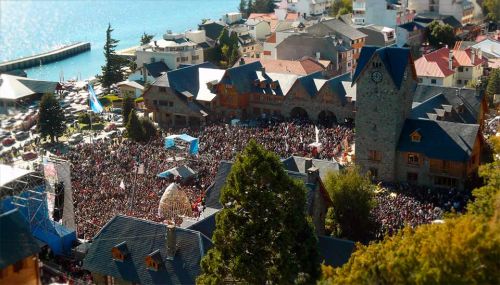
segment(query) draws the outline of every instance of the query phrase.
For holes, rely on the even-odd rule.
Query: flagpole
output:
[[[89,99],[88,97],[90,111],[89,115],[90,125],[90,143],[94,142],[93,141],[92,126],[92,111],[90,95],[90,90],[89,88],[90,84],[88,84],[88,88],[87,89],[89,93]]]

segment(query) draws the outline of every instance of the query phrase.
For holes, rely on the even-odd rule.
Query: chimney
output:
[[[312,163],[312,158],[305,158],[305,167],[304,167],[306,171],[313,166]]]
[[[452,70],[453,70],[453,51],[451,50],[449,50],[449,59],[448,57],[449,65],[449,69]]]
[[[321,56],[320,52],[316,52],[316,60],[319,61],[320,59],[320,54]]]
[[[476,50],[473,48],[471,48],[471,64],[474,66],[476,55]]]
[[[167,259],[169,260],[173,260],[176,252],[177,243],[176,240],[176,226],[173,224],[169,224],[168,226],[167,224],[166,244]]]
[[[319,169],[315,167],[311,167],[307,169],[307,183],[313,184],[317,184],[316,183],[319,177]]]

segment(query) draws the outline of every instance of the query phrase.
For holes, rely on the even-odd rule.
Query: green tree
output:
[[[275,5],[273,0],[255,0],[253,6],[252,12],[255,13],[269,13],[274,11]]]
[[[127,136],[131,139],[135,141],[144,141],[145,139],[145,131],[135,111],[136,110],[132,110],[129,115],[128,122],[126,126],[127,134]]]
[[[319,284],[460,284],[497,284],[500,279],[500,230],[498,220],[490,224],[483,216],[464,215],[457,218],[446,219],[444,224],[436,224],[422,225],[413,230],[409,226],[391,237],[387,236],[383,241],[365,246],[358,245],[358,249],[353,254],[347,264],[340,268],[335,269],[323,265],[323,277]]]
[[[125,65],[125,61],[123,59],[116,55],[115,49],[119,41],[112,38],[111,34],[113,30],[109,23],[106,33],[106,41],[104,47],[104,54],[106,63],[102,67],[102,71],[101,82],[104,87],[109,88],[113,84],[123,80],[123,74],[121,68]]]
[[[500,19],[500,0],[484,0],[483,3],[482,7],[483,9],[483,13],[492,21],[499,21]]]
[[[63,135],[66,129],[64,113],[58,101],[53,94],[46,94],[42,96],[40,104],[39,115],[37,127],[40,133],[43,138],[50,137],[52,144],[59,136]]]
[[[129,116],[131,112],[134,108],[135,102],[134,103],[134,98],[129,95],[127,95],[123,98],[122,105],[122,113],[123,119],[128,121]]]
[[[140,43],[142,47],[142,45],[144,45],[149,44],[152,40],[154,37],[155,36],[151,34],[147,34],[145,31],[141,37]]]
[[[340,15],[351,13],[352,13],[352,1],[348,0],[335,0],[330,7],[329,11],[328,12],[330,16],[336,17]]]
[[[140,121],[144,132],[144,140],[147,141],[148,141],[156,137],[157,135],[157,129],[151,120],[145,117],[143,119],[142,117]]]
[[[248,16],[247,13],[247,1],[245,0],[240,0],[240,2],[238,8],[239,12],[243,14],[245,17]]]
[[[219,198],[223,208],[216,216],[216,229],[212,238],[214,246],[202,260],[202,273],[197,280],[197,284],[221,284],[225,282],[247,284],[292,284],[300,281],[309,284],[315,281],[318,273],[317,241],[311,220],[306,218],[305,207],[306,200],[304,184],[300,181],[292,179],[284,170],[278,157],[251,140],[243,151],[238,155]]]
[[[229,66],[230,66],[234,65],[239,58],[240,54],[239,53],[238,46],[237,44],[233,46],[231,50],[231,54],[229,60],[230,61]]]
[[[255,12],[254,4],[253,0],[248,0],[247,5],[247,15],[251,15],[250,14]]]
[[[500,70],[498,69],[492,69],[488,77],[487,81],[486,90],[487,100],[490,104],[493,103],[493,96],[496,94],[500,94]]]
[[[333,235],[342,237],[357,241],[367,241],[371,229],[370,216],[370,212],[375,205],[374,194],[374,187],[370,182],[368,177],[361,176],[356,168],[349,168],[340,172],[329,172],[325,180],[325,186],[332,200],[333,204],[332,210],[329,210],[328,222]]]
[[[431,45],[435,47],[440,47],[447,44],[450,49],[454,46],[456,39],[454,32],[453,27],[447,24],[442,24],[437,21],[433,21],[427,28],[427,34],[428,40]]]

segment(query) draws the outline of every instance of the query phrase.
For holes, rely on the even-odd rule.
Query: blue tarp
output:
[[[71,253],[71,247],[74,241],[76,241],[76,232],[65,227],[49,218],[48,208],[46,198],[41,201],[33,199],[29,199],[29,207],[17,207],[12,203],[14,199],[12,196],[7,196],[0,201],[0,213],[6,212],[13,209],[18,208],[19,211],[25,219],[26,223],[29,223],[28,219],[32,217],[31,229],[33,236],[47,244],[56,255],[64,255],[69,256]],[[30,197],[38,199],[45,196],[35,194],[28,191],[24,191],[17,196],[27,199]],[[46,190],[44,185],[42,185],[30,190],[41,193]]]
[[[170,148],[174,146],[175,146],[175,139],[180,139],[189,143],[190,143],[190,147],[189,152],[192,156],[198,154],[199,146],[198,141],[199,143],[198,138],[195,138],[190,136],[186,134],[182,134],[180,135],[172,135],[168,136],[165,140],[165,148]]]

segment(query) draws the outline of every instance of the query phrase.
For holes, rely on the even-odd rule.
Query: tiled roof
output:
[[[200,273],[200,261],[212,245],[210,239],[198,232],[187,229],[175,228],[177,246],[173,260],[167,259],[167,247],[166,243],[167,231],[167,225],[120,215],[117,215],[106,224],[94,238],[91,246],[83,262],[83,268],[92,272],[115,277],[129,282],[143,284],[195,284],[195,279]],[[148,270],[144,258],[158,249],[163,262],[158,271]],[[122,242],[126,242],[129,254],[123,262],[113,260],[111,249]]]
[[[319,52],[321,59],[327,59],[333,62],[338,62],[338,52],[342,47],[342,45],[337,45],[332,38],[312,35],[310,34],[295,34],[286,38],[280,43],[276,47],[277,56],[283,59],[293,59],[301,58],[304,56],[316,57],[316,53]],[[287,58],[283,57],[287,55]]]
[[[0,215],[0,270],[25,258],[37,254],[40,250],[37,240],[33,236],[28,226],[28,223],[18,210],[14,209]]]
[[[330,266],[339,267],[346,263],[349,259],[355,248],[355,243],[351,241],[332,237],[328,236],[318,236],[318,245],[320,258],[320,262],[324,262],[325,264]]]
[[[287,171],[299,172],[305,174],[307,170],[305,167],[306,161],[307,160],[303,157],[296,156],[292,156],[281,161]],[[331,161],[316,159],[312,159],[312,167],[318,168],[321,179],[325,179],[328,172],[332,171],[334,172],[339,170],[339,165],[335,160]]]
[[[430,158],[453,161],[464,162],[468,161],[472,152],[479,130],[479,125],[475,124],[464,124],[452,122],[422,119],[407,119],[404,124],[399,140],[398,147],[398,151],[422,153]],[[422,136],[420,142],[413,142],[411,138],[411,134],[416,131]]]
[[[413,101],[415,105],[412,110],[412,118],[428,118],[428,113],[434,113],[433,109],[441,109],[443,104],[452,106],[453,111],[446,115],[450,116],[444,120],[459,122],[461,123],[474,124],[478,123],[481,111],[484,92],[479,92],[473,89],[423,85],[418,85],[414,93]],[[461,113],[456,111],[462,109]]]
[[[479,48],[482,52],[490,55],[497,58],[500,58],[500,42],[495,40],[489,39],[485,39],[473,45],[474,48]]]
[[[384,66],[390,75],[395,85],[399,88],[401,87],[401,83],[403,79],[404,71],[410,62],[411,58],[410,52],[408,48],[384,47],[381,48],[373,46],[364,46],[361,51],[360,57],[353,77],[353,84],[354,84],[364,68],[366,64],[370,61],[374,54],[378,55],[383,63]]]
[[[249,63],[259,61],[264,68],[265,66],[266,72],[283,73],[287,73],[299,75],[305,75],[325,70],[325,66],[324,66],[319,62],[311,58],[307,58],[300,60],[295,61],[291,60],[264,59],[262,58],[243,58],[245,63]]]
[[[424,55],[420,58],[415,61],[415,67],[417,72],[417,76],[444,77],[447,77],[455,72],[449,68],[449,56],[450,50],[453,54],[452,67],[455,68],[461,66],[476,66],[484,63],[484,60],[478,56],[475,57],[474,63],[472,63],[472,51],[470,48],[465,50],[451,50],[446,47],[440,49],[429,53]]]
[[[325,27],[332,32],[335,32],[344,36],[352,40],[355,40],[367,37],[367,35],[359,31],[355,28],[345,23],[338,19],[329,19],[331,20],[326,20],[318,23],[314,25],[307,29],[309,31],[316,31],[316,26],[321,26]],[[325,34],[321,33],[320,36],[324,36],[328,34]]]
[[[21,99],[21,98],[35,94],[39,94],[54,93],[59,83],[58,82],[46,81],[39,80],[16,76],[10,75],[5,73],[0,75],[0,98],[4,99],[13,100]]]

